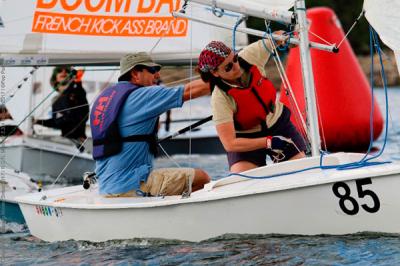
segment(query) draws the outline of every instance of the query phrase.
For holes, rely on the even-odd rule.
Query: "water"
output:
[[[198,243],[179,241],[136,239],[98,243],[91,243],[83,241],[67,241],[55,243],[47,243],[32,237],[26,227],[13,224],[6,224],[0,235],[0,264],[9,265],[30,265],[34,264],[53,265],[160,265],[286,265],[400,265],[400,240],[399,235],[376,234],[357,234],[341,236],[296,236],[266,235],[226,235]],[[228,172],[225,156],[191,155],[193,156],[173,156],[174,162],[166,158],[157,159],[156,167],[171,167],[177,163],[182,166],[200,167],[209,172],[215,180],[220,178]],[[382,157],[387,160],[400,160],[400,105],[395,106],[400,102],[400,90],[391,89],[389,93],[390,109],[388,144]],[[377,97],[384,114],[383,104],[384,100],[383,91],[377,91]],[[378,148],[383,146],[383,134],[375,144]]]

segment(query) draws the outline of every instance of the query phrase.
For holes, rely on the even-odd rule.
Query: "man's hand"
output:
[[[266,139],[266,148],[272,151],[277,153],[281,153],[292,146],[295,147],[295,146],[294,142],[290,139],[282,136],[267,136]]]

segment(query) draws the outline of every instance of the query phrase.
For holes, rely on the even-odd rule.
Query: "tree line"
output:
[[[347,32],[360,14],[363,6],[363,0],[355,0],[351,1],[345,0],[306,0],[306,5],[308,9],[314,7],[328,7],[333,9],[341,23],[344,32]],[[348,38],[356,54],[361,55],[369,54],[369,34],[368,23],[364,16],[363,16],[349,35]],[[247,27],[258,29],[264,31],[265,27],[264,20],[258,18],[250,17],[247,21]],[[284,27],[276,23],[271,23],[272,30],[282,29]],[[258,39],[257,37],[249,36],[249,41],[252,42]]]

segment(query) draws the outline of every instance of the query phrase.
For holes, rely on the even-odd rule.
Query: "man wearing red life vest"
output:
[[[305,157],[305,142],[290,120],[290,110],[276,99],[276,90],[272,84],[267,78],[264,67],[271,55],[262,40],[247,46],[237,54],[223,43],[218,41],[212,41],[204,48],[199,57],[198,69],[202,79],[215,85],[211,100],[213,117],[219,137],[226,151],[231,172],[240,172],[261,166],[266,164],[266,155],[268,155],[276,162],[301,158]]]

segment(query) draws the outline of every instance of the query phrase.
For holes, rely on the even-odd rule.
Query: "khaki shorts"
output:
[[[140,190],[153,196],[161,196],[181,195],[184,193],[190,193],[192,184],[194,177],[195,172],[193,168],[160,168],[152,171],[149,175],[147,181],[141,183]],[[125,193],[115,194],[111,194],[105,196],[109,198],[116,197],[133,197],[137,196],[136,189]]]

